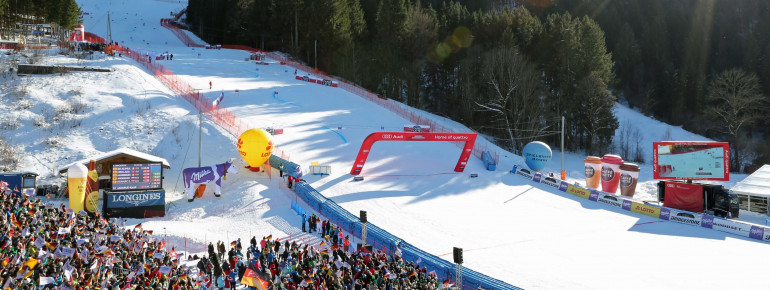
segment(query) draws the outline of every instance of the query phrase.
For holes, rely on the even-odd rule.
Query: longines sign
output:
[[[112,192],[105,194],[107,208],[120,208],[135,207],[156,206],[165,204],[165,190],[156,190],[154,191],[130,192]]]

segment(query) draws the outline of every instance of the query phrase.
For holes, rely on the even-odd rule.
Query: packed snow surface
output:
[[[187,48],[169,31],[159,25],[159,20],[186,7],[186,2],[151,0],[123,1],[78,0],[85,14],[85,30],[107,36],[107,10],[111,13],[112,39],[127,47],[141,51],[173,54],[175,59],[158,61],[211,100],[225,94],[221,105],[254,128],[284,128],[284,134],[274,136],[275,143],[303,168],[316,161],[333,169],[329,176],[305,175],[307,182],[350,212],[367,211],[369,221],[412,244],[451,262],[452,247],[464,248],[464,266],[525,289],[768,289],[765,264],[770,258],[769,244],[725,233],[629,213],[561,192],[508,173],[514,165],[523,165],[522,157],[501,150],[497,171],[487,171],[479,159],[472,158],[462,174],[452,171],[461,149],[449,142],[376,142],[361,175],[365,181],[354,182],[348,173],[364,138],[375,131],[400,131],[409,121],[345,90],[294,80],[294,70],[268,59],[269,65],[255,65],[246,51]],[[314,243],[320,238],[300,232],[300,219],[289,207],[296,197],[277,176],[241,170],[223,181],[222,197],[214,197],[210,190],[190,204],[183,195],[182,169],[198,165],[198,111],[127,57],[110,57],[97,53],[83,59],[62,56],[48,50],[39,63],[112,68],[113,73],[91,72],[16,77],[4,73],[3,91],[26,89],[25,97],[16,99],[10,92],[0,102],[1,121],[19,124],[3,130],[3,138],[21,148],[23,169],[41,173],[40,183],[61,183],[57,169],[73,162],[124,147],[165,158],[172,168],[164,172],[167,210],[166,217],[127,221],[127,226],[139,223],[177,248],[192,253],[204,252],[209,241],[229,241],[271,235]],[[636,199],[654,200],[656,183],[652,178],[651,155],[653,141],[674,140],[702,141],[708,139],[648,118],[618,104],[613,110],[622,125],[639,127],[648,160],[641,167]],[[202,127],[203,166],[234,159],[236,166],[245,167],[234,144],[237,138],[205,117]],[[584,183],[584,153],[568,151],[563,157],[569,183]],[[44,118],[64,105],[86,103],[86,109],[55,121]],[[458,123],[422,112],[417,112],[458,131],[471,131]],[[554,158],[544,172],[560,172],[561,153],[554,149]],[[741,212],[748,220],[764,224],[764,216]],[[733,174],[727,188],[746,176]],[[4,61],[14,57],[3,52]]]

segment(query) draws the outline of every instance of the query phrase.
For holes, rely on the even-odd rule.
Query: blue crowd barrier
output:
[[[284,174],[290,175],[294,177],[302,177],[302,173],[300,165],[274,155],[270,155],[269,160],[270,166],[276,169],[281,170],[280,166],[282,163]]]
[[[402,256],[405,260],[413,262],[420,260],[419,267],[424,267],[429,271],[435,271],[438,277],[442,280],[449,278],[454,281],[456,273],[456,265],[450,262],[417,248],[388,232],[370,223],[367,223],[367,243],[371,245],[376,249],[392,254],[398,246],[401,250]],[[299,182],[294,185],[294,192],[314,210],[323,215],[329,220],[351,234],[360,238],[362,234],[362,224],[358,216],[354,215],[323,195],[306,183]],[[463,272],[463,289],[476,289],[480,287],[484,289],[522,289],[464,267]],[[299,214],[306,212],[296,202],[292,202],[292,208]],[[292,163],[277,157],[276,161],[283,162],[285,168]],[[277,168],[278,163],[274,163],[271,156],[271,166]]]

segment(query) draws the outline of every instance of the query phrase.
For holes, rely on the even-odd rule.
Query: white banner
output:
[[[557,179],[553,177],[545,177],[540,180],[541,185],[542,184],[544,184],[553,187],[557,189],[559,188],[562,182],[562,181]]]
[[[749,236],[751,229],[751,225],[735,222],[728,220],[720,218],[714,217],[713,224],[712,228],[716,230],[747,237]]]
[[[702,220],[702,214],[700,214],[684,211],[680,211],[672,209],[670,211],[669,221],[685,224],[696,226],[700,227]]]
[[[596,201],[603,204],[622,209],[623,201],[623,199],[617,196],[616,195],[599,192],[598,197]]]

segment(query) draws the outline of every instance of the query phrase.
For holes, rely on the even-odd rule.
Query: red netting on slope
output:
[[[345,80],[329,76],[323,72],[319,72],[319,74],[325,78],[337,81],[342,89],[371,101],[392,112],[393,112],[415,124],[431,126],[431,132],[455,132],[420,114],[416,113],[409,107],[397,102],[379,97],[370,91],[360,87]],[[313,68],[296,62],[286,57],[272,52],[267,52],[267,56],[291,67],[308,72],[315,72]],[[176,35],[188,46],[202,47],[204,46],[196,43],[183,31],[173,24],[166,21],[162,25],[170,30]],[[488,151],[496,163],[499,163],[499,153],[485,143],[477,142],[473,150],[473,155],[481,160],[483,152]],[[254,52],[259,50],[255,48],[242,45],[222,45],[223,48],[237,49]],[[464,146],[464,142],[452,142],[457,146],[461,148]],[[183,12],[180,12],[176,18],[177,20]]]

